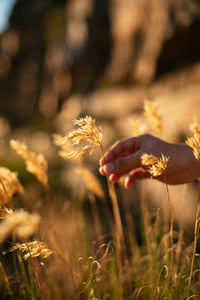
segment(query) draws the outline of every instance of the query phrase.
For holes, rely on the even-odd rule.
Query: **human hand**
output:
[[[124,187],[130,189],[136,181],[147,178],[157,179],[163,182],[167,181],[168,184],[181,184],[190,182],[196,179],[200,174],[200,165],[194,156],[192,148],[185,144],[171,144],[152,136],[148,134],[144,134],[136,137],[126,138],[115,143],[106,153],[100,161],[100,168],[99,170],[102,175],[107,176],[108,174],[110,182],[116,183],[125,174]],[[165,175],[161,175],[156,177],[152,177],[145,166],[142,166],[141,162],[141,158],[144,153],[152,154],[158,158],[160,158],[162,154],[166,157],[170,157]]]

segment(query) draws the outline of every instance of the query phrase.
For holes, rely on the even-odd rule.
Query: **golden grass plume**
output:
[[[58,134],[53,134],[52,137],[53,137],[53,141],[55,145],[61,148],[62,149],[58,152],[61,157],[66,160],[69,160],[73,162],[78,165],[82,165],[82,161],[80,156],[76,157],[78,156],[70,155],[71,152],[73,155],[74,151],[73,146],[72,147],[71,143],[66,141],[66,138]]]
[[[143,154],[141,158],[141,162],[143,166],[147,166],[148,167],[148,171],[151,175],[156,177],[161,175],[165,173],[168,165],[169,157],[166,157],[162,154],[161,158],[159,159],[153,155],[151,154],[145,154],[147,153]]]
[[[18,179],[17,174],[18,173],[12,172],[8,169],[4,167],[0,167],[0,206],[2,207],[8,204],[12,198],[15,193],[22,195],[25,193],[23,186],[21,184]]]
[[[148,101],[149,100],[144,100],[144,113],[145,115],[148,119],[151,125],[153,130],[159,134],[161,134],[162,130],[162,119],[161,115],[158,110],[158,106],[154,103],[153,104]]]
[[[10,143],[11,146],[25,161],[27,171],[34,175],[35,175],[39,182],[43,184],[45,188],[49,189],[47,170],[48,172],[48,164],[46,160],[42,154],[37,154],[29,150],[26,145],[20,142],[15,140],[11,140]]]
[[[130,117],[129,120],[132,126],[133,132],[135,136],[141,135],[145,133],[144,132],[146,131],[146,126],[140,122],[140,120],[136,118],[132,117]]]
[[[65,159],[71,160],[80,165],[82,164],[81,157],[86,154],[92,154],[94,150],[98,147],[102,148],[102,134],[101,129],[97,127],[94,120],[89,116],[84,117],[86,118],[81,118],[74,121],[72,125],[77,125],[79,128],[69,132],[66,136],[63,137],[59,135],[55,134],[53,135],[54,143],[62,149],[59,153],[60,156]],[[90,143],[81,147],[75,148],[72,146],[79,145],[85,142]]]
[[[200,162],[200,122],[199,124],[195,118],[193,122],[190,126],[190,129],[193,133],[193,137],[189,138],[186,140],[186,144],[192,148],[193,150],[194,155],[196,159]]]
[[[49,249],[45,243],[44,242],[33,240],[35,241],[24,243],[17,243],[7,251],[12,252],[18,250],[22,252],[23,253],[23,257],[25,260],[30,258],[37,257],[47,258],[54,253],[53,252],[53,251]]]
[[[36,232],[39,224],[40,222],[40,217],[39,215],[35,213],[31,214],[23,210],[18,210],[14,212],[11,210],[7,210],[7,212],[4,208],[3,215],[1,215],[1,218],[3,218],[3,222],[0,225],[0,243],[1,243],[7,238],[11,235],[16,235],[21,238],[28,238],[28,237]]]

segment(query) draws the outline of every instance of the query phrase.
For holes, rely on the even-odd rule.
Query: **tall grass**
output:
[[[0,257],[0,275],[1,299],[12,299],[105,299],[116,300],[120,299],[169,300],[199,298],[199,263],[196,258],[197,244],[199,233],[199,207],[198,205],[194,237],[194,244],[187,245],[184,239],[182,226],[176,232],[174,228],[173,211],[168,187],[166,184],[166,198],[169,204],[170,216],[167,227],[162,212],[158,209],[152,215],[147,206],[147,197],[141,184],[137,185],[138,194],[141,205],[138,220],[134,220],[131,210],[132,205],[122,192],[124,199],[120,199],[114,187],[108,180],[107,189],[85,165],[83,155],[92,153],[97,148],[103,153],[102,133],[92,118],[87,117],[75,121],[77,128],[65,136],[54,135],[54,143],[61,148],[60,155],[75,165],[77,176],[81,176],[87,192],[85,197],[89,201],[91,208],[89,212],[93,218],[88,217],[88,210],[85,210],[83,197],[79,192],[79,185],[74,196],[64,202],[62,206],[55,207],[57,196],[51,189],[48,177],[48,167],[45,158],[31,151],[24,145],[16,141],[12,141],[11,145],[25,161],[27,170],[33,173],[42,185],[47,195],[52,194],[39,208],[36,204],[29,201],[25,191],[18,179],[16,174],[9,174],[10,170],[0,169],[0,196],[1,202],[0,219],[0,238],[2,251]],[[150,170],[164,174],[167,166],[167,158],[151,158]],[[18,194],[21,199],[21,211],[15,201],[14,194]],[[154,125],[160,131],[160,123],[155,121],[156,115],[154,110]],[[119,198],[123,205],[124,211],[123,218],[119,207]],[[107,204],[108,198],[110,194],[111,210]]]

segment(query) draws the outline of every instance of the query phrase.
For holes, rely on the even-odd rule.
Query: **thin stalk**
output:
[[[121,219],[119,207],[118,202],[117,196],[115,190],[114,184],[110,182],[108,176],[107,179],[108,189],[111,200],[114,216],[115,221],[117,229],[117,234],[119,234],[121,242],[122,241],[124,241],[124,237],[122,224]],[[102,155],[104,155],[104,151],[102,146],[100,147],[101,149]]]
[[[150,255],[150,258],[148,262],[150,274],[150,278],[149,278],[151,282],[154,282],[154,274],[153,270],[154,266],[154,261],[153,261],[155,253],[152,252],[155,250],[153,250],[151,245],[153,241],[152,236],[152,226],[150,222],[150,218],[145,201],[145,197],[144,190],[143,188],[142,190],[141,183],[138,183],[138,188],[140,196],[141,207],[143,220],[143,225],[145,237],[144,236],[146,248],[147,250],[147,254]],[[151,237],[149,234],[149,229],[151,233]],[[152,290],[151,291],[152,293]]]
[[[192,259],[191,264],[189,279],[187,294],[187,299],[189,299],[189,295],[191,287],[192,279],[192,277],[194,266],[195,257],[197,245],[199,233],[200,227],[199,227],[200,209],[200,178],[198,178],[198,203],[197,207],[195,223],[194,236],[194,243]]]
[[[32,255],[30,250],[28,242],[25,242],[27,247],[28,252],[30,256],[30,260],[28,261],[27,268],[30,282],[31,292],[32,299],[36,299],[35,291],[35,287],[33,278],[33,274],[32,269],[33,271]]]
[[[182,251],[183,237],[183,225],[184,215],[182,215],[182,216],[179,220],[179,231],[177,247],[176,255],[175,260],[175,272],[177,275],[180,267],[179,264]],[[180,211],[183,211],[183,202],[185,198],[187,189],[187,185],[185,184],[184,184],[182,193],[180,207]]]
[[[99,215],[97,206],[96,201],[96,199],[94,195],[88,191],[88,196],[90,203],[92,211],[94,221],[95,229],[97,235],[102,235],[101,223]]]
[[[0,175],[0,182],[7,197],[10,204],[11,203],[12,205],[12,200],[8,193],[4,183]]]
[[[169,190],[166,178],[166,174],[164,174],[165,179],[165,183],[167,195],[170,211],[170,247],[171,251],[170,252],[171,263],[172,277],[172,281],[174,278],[174,265],[173,248],[173,209],[170,198]]]
[[[122,244],[126,245],[125,244],[125,242],[123,230],[120,213],[117,196],[115,190],[114,184],[110,182],[108,177],[107,176],[107,180],[109,195],[111,200],[114,216],[114,218],[116,226],[115,234],[116,246],[117,264],[118,268],[120,285],[119,287],[120,293],[120,299],[123,299],[123,277],[122,258]],[[102,144],[100,147],[103,157],[104,155],[104,150]]]

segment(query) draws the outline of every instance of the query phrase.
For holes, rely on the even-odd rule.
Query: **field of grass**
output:
[[[197,209],[193,241],[188,242],[182,225],[174,222],[173,209],[167,184],[163,184],[168,205],[164,210],[157,209],[152,212],[148,208],[147,201],[148,195],[144,192],[142,183],[137,183],[133,190],[138,199],[139,213],[135,216],[132,211],[133,207],[131,199],[127,197],[120,182],[116,187],[108,181],[99,178],[90,169],[98,171],[98,165],[87,166],[84,159],[85,154],[93,155],[93,151],[98,151],[99,158],[104,154],[103,143],[103,133],[90,116],[74,121],[75,129],[63,136],[54,133],[52,138],[64,163],[69,160],[72,166],[68,175],[72,188],[67,191],[65,201],[59,202],[59,190],[56,186],[56,175],[53,183],[49,179],[48,163],[42,154],[37,154],[28,149],[26,145],[15,140],[10,141],[11,148],[24,159],[27,171],[34,175],[38,180],[28,192],[19,180],[17,174],[3,167],[0,168],[0,199],[1,203],[0,218],[0,241],[1,245],[0,264],[0,277],[1,299],[50,299],[54,300],[69,299],[106,299],[110,300],[133,299],[155,300],[200,299],[199,257],[198,250],[199,222],[199,205]],[[162,127],[161,119],[155,107],[146,102],[145,113],[155,131],[160,134]],[[133,120],[134,134],[142,134],[143,130],[137,120]],[[40,199],[34,199],[34,189],[40,190]],[[161,170],[164,174],[166,168],[162,165]],[[156,166],[157,162],[153,161],[152,165]]]

